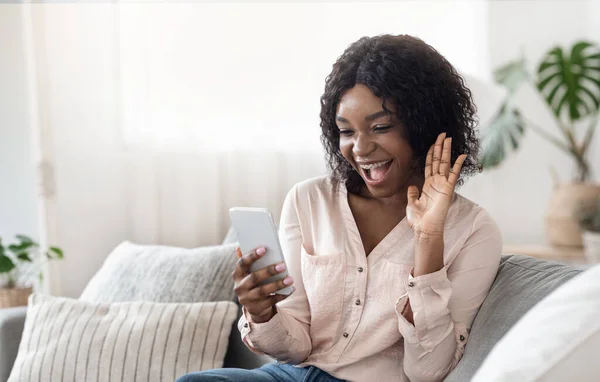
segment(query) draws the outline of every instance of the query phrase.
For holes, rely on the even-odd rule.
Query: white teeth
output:
[[[388,161],[383,161],[370,164],[366,165],[360,165],[361,168],[367,170],[368,170],[379,167],[388,163],[392,161],[390,160],[386,160]]]

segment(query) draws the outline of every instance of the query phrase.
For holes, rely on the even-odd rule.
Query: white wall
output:
[[[596,41],[600,39],[600,0],[590,0],[589,9],[587,14],[588,18],[589,36],[593,36]]]
[[[29,127],[27,72],[24,52],[21,15],[22,7],[18,5],[0,5],[0,193],[0,235],[5,241],[13,240],[15,234],[25,234],[37,238],[38,234],[36,187],[36,179],[35,168],[33,161],[33,141]]]
[[[461,192],[485,206],[499,223],[506,242],[511,244],[532,243],[543,243],[545,235],[543,222],[553,185],[549,170],[552,165],[564,182],[571,180],[573,168],[571,159],[530,130],[522,142],[520,150],[505,161],[498,169],[487,171],[468,182]],[[548,1],[495,1],[489,3],[489,41],[491,66],[495,68],[510,60],[517,58],[523,52],[531,68],[533,72],[543,55],[555,44],[567,45],[581,38],[594,39],[600,43],[600,15],[598,1],[571,0],[567,1]],[[522,110],[526,116],[550,132],[557,133],[552,115],[543,102],[531,88],[520,93]],[[600,140],[597,135],[589,159],[594,168],[593,173],[596,181],[600,180]]]

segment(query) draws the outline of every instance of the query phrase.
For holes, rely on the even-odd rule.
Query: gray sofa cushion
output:
[[[0,381],[4,382],[4,381],[8,380],[14,362],[17,356],[19,346],[23,330],[27,308],[25,307],[12,308],[0,309]]]
[[[457,366],[446,378],[445,382],[460,382],[469,381],[473,376],[495,344],[524,314],[542,299],[565,282],[582,272],[582,269],[550,261],[538,260],[528,256],[518,255],[504,255],[501,260],[498,274],[487,297],[481,307],[473,323],[469,339],[462,359]]]

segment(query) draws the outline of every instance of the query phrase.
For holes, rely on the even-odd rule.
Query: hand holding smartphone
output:
[[[237,234],[240,248],[243,254],[247,254],[259,247],[266,247],[266,253],[261,257],[255,260],[249,267],[249,272],[255,272],[273,265],[285,262],[278,236],[277,230],[271,214],[266,209],[260,208],[236,207],[229,210],[230,218],[233,226]],[[266,285],[276,281],[285,279],[288,275],[287,266],[285,271],[274,275],[259,283],[259,285]],[[290,286],[276,291],[275,294],[286,295],[292,294],[293,288]]]

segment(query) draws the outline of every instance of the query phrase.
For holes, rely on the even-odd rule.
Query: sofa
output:
[[[535,259],[531,257],[515,254],[503,254],[501,261],[499,271],[490,291],[472,325],[469,342],[462,358],[457,367],[445,378],[446,382],[462,382],[470,380],[493,347],[522,316],[542,299],[568,280],[581,273],[584,269],[559,263]],[[0,382],[7,380],[16,357],[27,311],[26,306],[17,308],[0,309]],[[242,342],[236,324],[232,328],[223,367],[255,368],[273,360],[268,357],[255,354],[249,351]],[[235,242],[235,235],[230,230],[223,244]]]

